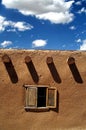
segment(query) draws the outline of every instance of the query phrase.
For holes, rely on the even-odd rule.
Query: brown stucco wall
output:
[[[41,50],[37,51],[31,50],[5,50],[1,49],[0,52],[0,130],[48,130],[70,129],[68,130],[75,129],[86,129],[86,51],[83,52],[79,51],[45,51]],[[57,110],[52,110],[45,112],[26,112],[24,108],[25,102],[25,91],[23,86],[24,84],[33,85],[48,85],[52,87],[56,87],[58,92],[58,98],[57,102],[58,106],[57,105]],[[12,79],[10,78],[5,66],[3,62],[2,61],[2,55],[7,54],[10,58],[13,65],[14,66],[17,78],[16,82],[12,82]],[[67,63],[67,60],[70,56],[74,58],[75,58],[75,64],[82,82],[75,80],[73,75]],[[26,56],[30,56],[32,60],[36,73],[35,75],[36,77],[31,76],[30,72],[27,67],[24,60]],[[46,62],[47,57],[52,57],[53,59],[53,65],[51,65],[52,70],[50,71],[49,67]]]

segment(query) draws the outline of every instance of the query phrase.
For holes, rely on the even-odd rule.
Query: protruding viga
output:
[[[68,64],[72,64],[75,63],[75,59],[73,57],[69,57],[67,61]]]
[[[51,64],[53,62],[53,58],[51,57],[47,57],[47,61],[46,59],[47,64]]]
[[[7,54],[2,57],[2,61],[5,63],[9,63],[11,60]]]
[[[26,56],[25,59],[25,63],[27,63],[31,62],[31,57],[30,56]]]

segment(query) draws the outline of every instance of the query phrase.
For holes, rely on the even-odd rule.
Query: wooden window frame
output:
[[[28,109],[37,109],[35,110],[40,109],[48,109],[53,108],[51,109],[56,108],[57,92],[57,89],[54,87],[52,87],[44,85],[25,85],[23,86],[25,89],[26,93],[25,97],[26,95],[25,100],[25,107],[23,108]],[[38,107],[37,104],[37,93],[36,96],[36,105],[30,106],[29,105],[29,95],[28,97],[29,93],[29,88],[34,89],[36,89],[37,92],[37,88],[41,87],[44,88],[42,87],[46,88],[46,106],[44,107]],[[49,90],[54,90],[54,100],[53,98],[54,102],[54,105],[50,105],[48,104],[49,100],[48,97],[49,99],[49,92],[48,94]]]

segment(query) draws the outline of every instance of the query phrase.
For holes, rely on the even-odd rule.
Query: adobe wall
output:
[[[59,130],[70,129],[68,130],[75,129],[86,129],[86,50],[85,52],[77,51],[40,51],[42,50],[37,51],[31,50],[33,51],[27,50],[5,50],[1,49],[0,52],[0,130]],[[24,108],[25,102],[25,90],[23,86],[24,84],[33,85],[48,85],[54,87],[56,87],[58,92],[57,107],[55,110],[52,110],[44,112],[26,112]],[[15,75],[8,74],[6,67],[2,60],[2,58],[5,54],[9,56],[11,60],[11,64],[15,67],[14,68]],[[32,70],[30,71],[27,66],[25,62],[25,57],[30,55],[34,69],[34,75],[32,74]],[[69,57],[73,57],[75,60],[74,66],[72,67],[68,65],[67,60]],[[51,64],[47,64],[46,61],[47,57],[51,57],[53,58],[53,62]]]

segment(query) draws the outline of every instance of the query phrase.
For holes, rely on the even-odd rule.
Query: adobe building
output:
[[[6,50],[0,49],[0,130],[80,130],[86,130],[86,51],[53,51],[45,50],[47,51],[41,50]]]

